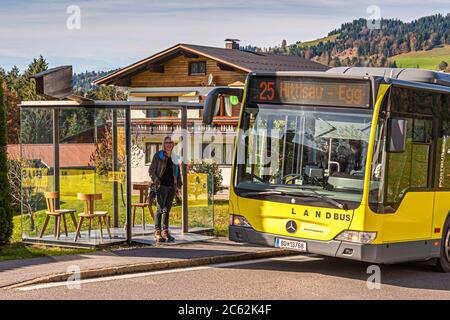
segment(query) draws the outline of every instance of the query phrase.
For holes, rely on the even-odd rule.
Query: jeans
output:
[[[161,223],[163,229],[168,229],[169,223],[169,215],[172,205],[175,193],[174,187],[172,187],[161,185],[158,190],[156,195],[157,207],[155,218],[155,230],[161,230]]]

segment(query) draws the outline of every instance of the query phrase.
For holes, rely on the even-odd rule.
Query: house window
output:
[[[162,144],[160,143],[153,142],[149,142],[145,144],[145,162],[148,164],[150,164],[155,153],[162,149]]]
[[[229,117],[233,116],[233,108],[240,107],[237,105],[233,105],[231,101],[229,96],[221,96],[221,97],[217,99],[215,109],[214,116],[223,117]]]
[[[204,61],[199,61],[197,62],[191,62],[189,65],[189,75],[206,75],[206,62]]]
[[[178,116],[178,112],[173,110],[146,110],[146,117],[150,118],[151,117],[176,117]],[[151,101],[170,102],[178,102],[178,97],[176,96],[172,96],[168,97],[147,97],[147,101]]]

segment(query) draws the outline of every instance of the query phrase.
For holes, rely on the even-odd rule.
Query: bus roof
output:
[[[317,77],[335,79],[367,79],[373,79],[398,86],[425,90],[447,94],[450,94],[450,74],[436,71],[422,69],[408,68],[386,68],[364,67],[335,67],[324,72],[310,71],[288,71],[266,72],[251,72],[250,76],[303,77]]]
[[[368,76],[388,78],[406,81],[426,83],[450,87],[450,74],[430,70],[411,68],[384,68],[362,67],[336,67],[326,71],[326,73],[354,76]]]

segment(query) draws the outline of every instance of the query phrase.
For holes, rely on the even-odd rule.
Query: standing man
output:
[[[175,239],[169,234],[169,215],[175,194],[179,192],[182,184],[179,161],[177,156],[172,153],[174,143],[170,136],[166,136],[163,141],[163,150],[158,151],[153,157],[149,170],[149,174],[151,179],[151,186],[155,188],[156,190],[157,209],[155,219],[155,241],[157,242],[174,241]]]

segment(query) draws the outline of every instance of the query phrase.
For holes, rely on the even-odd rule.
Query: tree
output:
[[[6,106],[3,92],[5,87],[3,78],[0,78],[0,187],[0,246],[9,243],[13,229],[13,214],[11,204],[11,199],[9,183],[7,175],[8,170],[7,163],[7,152],[6,148],[7,142],[6,115]]]
[[[48,64],[41,54],[39,57],[34,59],[28,66],[22,76],[20,76],[18,85],[20,89],[19,95],[18,96],[19,100],[29,100],[33,101],[37,100],[41,100],[39,96],[36,93],[36,86],[35,81],[30,78],[36,74],[48,70]]]
[[[113,171],[113,140],[112,123],[105,123],[101,135],[102,136],[96,143],[96,148],[95,152],[91,155],[90,160],[90,166],[95,167],[97,173],[101,175],[107,175]],[[126,152],[124,144],[119,143],[117,151],[117,162],[118,166],[117,170],[122,171],[126,164]],[[124,141],[125,138],[123,130],[118,130],[118,135],[117,139],[120,141]]]
[[[18,93],[20,90],[19,86],[20,72],[19,68],[17,66],[13,66],[13,68],[5,75],[4,79],[6,82],[7,86],[11,93],[17,97],[19,96]]]
[[[6,79],[6,73],[5,68],[4,70],[1,66],[0,69],[0,78]]]
[[[88,98],[95,100],[117,101],[125,101],[127,100],[127,96],[126,92],[122,90],[115,87],[109,86],[101,86],[88,91],[85,96]]]
[[[5,86],[4,94],[5,98],[7,118],[7,144],[19,144],[20,128],[20,114],[19,101],[16,94],[7,86]]]
[[[22,143],[29,144],[51,144],[53,141],[53,135],[52,131],[53,127],[53,123],[52,110],[48,109],[35,108],[31,109],[26,109],[22,111],[23,124],[21,130],[21,135]]]
[[[20,122],[20,116],[19,103],[23,100],[39,100],[39,98],[35,92],[35,82],[31,78],[32,75],[47,70],[48,65],[45,59],[41,55],[30,63],[26,71],[22,74],[20,74],[20,70],[15,66],[8,72],[0,72],[0,75],[3,75],[6,82],[6,88],[4,93],[6,101],[7,123],[8,130],[7,142],[10,144],[15,144],[19,143]],[[49,135],[48,127],[44,126],[37,126],[33,128],[27,128],[32,131],[36,129],[47,132],[42,133]],[[40,118],[39,112],[33,115],[36,118]]]
[[[282,40],[281,46],[281,50],[285,53],[286,53],[288,52],[287,47],[287,42],[286,40]]]
[[[20,120],[19,100],[18,96],[19,88],[18,84],[20,75],[19,69],[15,66],[8,72],[7,72],[0,68],[0,77],[4,77],[3,78],[6,83],[6,86],[4,90],[5,101],[6,105],[7,119],[7,140],[8,144],[19,144]]]
[[[411,22],[403,22],[397,19],[382,19],[380,24],[384,27],[380,30],[368,30],[366,19],[358,19],[351,22],[342,24],[340,28],[334,30],[327,35],[331,37],[325,41],[320,39],[307,46],[303,45],[298,41],[288,51],[290,54],[306,58],[306,59],[316,61],[321,57],[326,57],[326,53],[330,56],[329,63],[330,67],[336,64],[334,59],[338,56],[347,57],[350,50],[355,50],[357,56],[362,59],[355,61],[342,59],[344,64],[355,66],[361,65],[370,66],[379,66],[388,65],[387,61],[383,61],[376,59],[371,59],[372,55],[378,57],[382,55],[386,58],[411,51],[428,50],[440,45],[450,43],[450,14],[444,15],[436,14],[438,15],[429,16],[418,19]],[[269,52],[276,52],[281,49],[276,47],[274,48],[269,48]],[[283,43],[280,48],[283,49]],[[253,50],[257,51],[258,47]]]
[[[22,113],[22,117],[25,118],[23,122],[25,124],[22,128],[21,132],[25,143],[52,143],[52,126],[53,122],[51,110],[41,109],[30,109]],[[19,101],[29,100],[33,101],[42,100],[36,93],[36,86],[35,82],[31,77],[36,74],[44,71],[48,69],[48,64],[45,59],[41,55],[30,63],[24,73],[19,77],[17,87],[17,97]],[[20,126],[20,123],[14,123],[13,126]]]
[[[29,228],[30,232],[35,230],[35,212],[37,208],[42,208],[43,201],[42,194],[35,191],[38,190],[42,190],[45,179],[45,175],[40,177],[41,178],[34,179],[30,171],[23,168],[32,168],[35,164],[31,159],[31,155],[28,156],[22,152],[23,159],[17,158],[12,158],[8,160],[8,176],[13,208],[13,213],[21,213],[28,216],[30,221]]]

